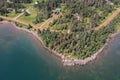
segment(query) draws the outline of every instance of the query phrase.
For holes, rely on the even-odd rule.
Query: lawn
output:
[[[18,20],[21,20],[28,23],[33,23],[35,20],[36,15],[37,11],[37,8],[36,10],[32,4],[25,4],[25,8],[26,6],[28,10],[29,8],[30,15],[28,16],[22,15],[24,16],[19,17]]]
[[[13,18],[19,15],[21,13],[17,13],[17,14],[13,11],[7,14],[9,16],[7,17]]]

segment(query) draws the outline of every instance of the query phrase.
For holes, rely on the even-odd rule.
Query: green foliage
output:
[[[16,26],[21,28],[25,28],[27,29],[29,28],[25,25],[15,22]]]
[[[92,1],[84,0],[63,0],[59,2],[63,5],[60,5],[62,14],[62,17],[59,18],[53,21],[53,23],[50,23],[51,28],[52,27],[57,26],[59,26],[60,29],[62,27],[58,25],[61,25],[67,23],[67,25],[68,23],[67,28],[70,28],[72,32],[76,32],[81,31],[83,32],[91,29],[96,27],[101,24],[103,20],[105,20],[107,16],[115,10],[116,3],[120,3],[120,1],[116,0],[108,2],[107,1],[99,0],[95,1],[97,0],[90,0]],[[115,5],[110,5],[113,4]],[[57,27],[56,29],[58,29]]]
[[[0,17],[0,21],[3,21],[2,17],[1,19]]]
[[[102,47],[105,43],[108,36],[116,31],[116,26],[120,19],[120,15],[115,18],[109,25],[98,31],[94,31],[90,29],[92,29],[99,25],[104,20],[105,20],[107,16],[111,13],[120,5],[120,1],[118,0],[111,0],[107,1],[103,0],[37,0],[37,4],[35,4],[36,0],[33,0],[33,2],[31,5],[32,0],[9,0],[13,2],[11,3],[7,2],[4,0],[0,2],[0,14],[3,15],[10,15],[8,10],[6,9],[8,8],[12,8],[15,13],[18,13],[22,9],[26,7],[27,9],[28,7],[31,14],[30,16],[26,10],[24,15],[19,19],[25,21],[31,24],[33,21],[35,24],[40,23],[53,16],[51,15],[54,14],[54,10],[57,8],[60,8],[61,10],[61,15],[50,23],[49,26],[50,29],[61,30],[66,30],[66,31],[70,30],[71,32],[70,34],[64,33],[55,32],[51,32],[50,30],[37,31],[39,35],[42,39],[45,45],[51,49],[52,49],[60,53],[61,54],[71,58],[71,57],[74,58],[82,59],[90,56]],[[32,29],[32,26],[30,25],[26,26],[18,23],[15,24],[19,27],[20,27],[28,29]],[[111,5],[111,3],[113,4],[115,5]],[[12,15],[13,16],[16,14]]]
[[[48,30],[41,31],[41,33],[39,34],[42,39],[47,47],[49,47],[49,48],[54,50],[60,53],[61,54],[68,56],[66,57],[70,56],[75,58],[82,59],[90,56],[101,48],[105,43],[109,35],[115,32],[117,22],[118,23],[119,23],[120,17],[120,15],[116,17],[109,25],[98,31],[80,32],[82,31],[75,32],[71,34],[65,34],[53,32],[51,32]]]

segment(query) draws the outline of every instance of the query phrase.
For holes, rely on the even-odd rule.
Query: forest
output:
[[[40,37],[42,37],[42,41],[43,39],[45,45],[51,49],[56,51],[65,56],[68,58],[72,59],[76,58],[79,59],[83,59],[90,56],[96,52],[105,44],[107,39],[109,38],[110,34],[114,34],[112,33],[116,32],[116,26],[119,24],[120,20],[120,15],[118,15],[109,25],[98,31],[82,32],[77,32],[70,34],[65,34],[53,32],[51,32],[48,30],[42,31],[38,31]]]
[[[17,15],[23,12],[24,12],[24,15],[22,17],[18,18],[18,20],[22,20],[29,23],[30,24],[34,24],[42,27],[44,28],[45,27],[47,29],[40,30],[36,30],[38,34],[43,41],[45,45],[46,46],[51,49],[57,51],[58,53],[63,55],[71,59],[83,59],[90,56],[99,50],[105,43],[107,39],[112,33],[116,32],[116,27],[119,23],[120,19],[120,15],[119,15],[106,26],[103,28],[97,31],[93,30],[101,24],[118,8],[120,7],[120,0],[0,0],[0,15],[4,16],[9,17],[14,10],[14,15]],[[28,10],[28,6],[29,8],[30,13],[26,10]],[[45,26],[41,26],[42,22],[44,25]],[[31,25],[30,27],[26,27],[28,28],[32,28]],[[44,22],[48,22],[46,23],[45,24]]]

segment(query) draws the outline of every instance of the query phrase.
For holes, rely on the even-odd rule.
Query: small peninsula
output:
[[[119,31],[120,27],[120,1],[118,0],[0,0],[0,23],[4,23],[4,21],[6,21],[14,23],[18,29],[21,29],[31,33],[37,37],[41,42],[44,48],[47,50],[60,58],[64,65],[68,65],[69,66],[78,64],[82,65],[86,63],[95,59],[99,53],[100,53],[107,47],[110,42]]]

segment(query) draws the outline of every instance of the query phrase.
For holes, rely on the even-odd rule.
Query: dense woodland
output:
[[[0,0],[0,14],[6,16],[7,16],[7,13],[9,13],[8,8],[10,8],[14,9],[16,14],[21,12],[21,8],[22,9],[28,8],[24,5],[27,4],[33,4],[34,8],[37,9],[36,14],[35,20],[34,22],[35,24],[40,23],[52,17],[55,9],[58,8],[60,8],[60,13],[55,15],[59,15],[60,16],[56,19],[55,19],[50,23],[49,24],[49,28],[46,30],[40,31],[39,29],[38,32],[39,36],[41,37],[45,45],[51,49],[52,49],[68,57],[73,58],[85,58],[93,54],[105,44],[106,40],[111,33],[115,32],[116,26],[120,19],[120,16],[116,17],[109,25],[102,29],[97,31],[95,31],[92,29],[98,26],[105,20],[107,16],[111,13],[119,6],[120,6],[120,0],[35,0]],[[50,28],[57,30],[69,31],[69,33],[65,32],[67,33],[52,32],[48,29],[52,29]]]
[[[120,1],[118,0],[113,0],[106,2],[108,1],[100,0],[70,0],[61,0],[63,1],[59,2],[57,6],[61,7],[60,3],[62,3],[62,17],[59,18],[59,19],[52,21],[54,22],[49,25],[52,27],[55,25],[58,26],[60,26],[60,29],[70,29],[72,33],[70,34],[65,34],[53,32],[50,32],[49,30],[41,32],[39,30],[40,35],[42,38],[46,46],[60,53],[61,54],[71,58],[83,58],[81,59],[88,57],[94,53],[104,45],[109,35],[115,31],[115,28],[120,19],[120,16],[119,16],[106,27],[98,31],[94,31],[90,30],[91,29],[97,26],[101,23],[101,21],[105,19],[107,15],[113,11],[114,9],[114,5],[119,5]],[[89,29],[90,31],[88,31]]]
[[[83,32],[79,32],[81,31],[75,33],[69,34],[65,34],[53,32],[48,31],[50,30],[45,31],[47,30],[40,32],[42,31],[38,31],[40,36],[44,42],[46,46],[60,53],[61,54],[71,58],[71,57],[74,58],[79,58],[77,59],[83,58],[81,59],[88,57],[93,54],[102,47],[105,43],[110,34],[114,33],[116,31],[116,27],[118,24],[120,20],[120,15],[116,17],[109,25],[98,31]]]

